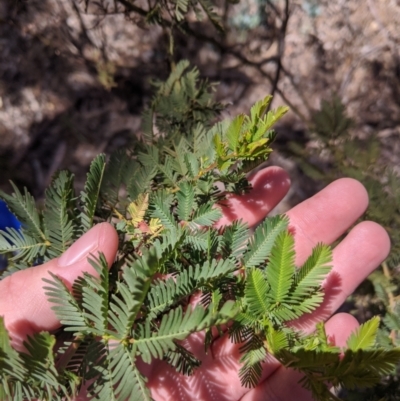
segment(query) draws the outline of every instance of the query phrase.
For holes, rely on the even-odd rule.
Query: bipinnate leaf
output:
[[[283,349],[288,349],[289,345],[289,343],[288,339],[286,335],[283,331],[277,330],[274,329],[271,324],[271,326],[267,328],[266,338],[267,342],[267,346],[268,350],[270,350],[272,354],[279,354],[279,352]]]
[[[26,190],[22,195],[14,185],[15,195],[0,194],[23,224],[22,230],[10,229],[0,234],[0,253],[15,253],[9,259],[13,269],[22,268],[58,255],[67,249],[77,236],[91,228],[95,222],[107,220],[116,225],[120,241],[117,258],[109,271],[104,254],[89,260],[97,275],[81,274],[71,288],[53,273],[44,288],[52,307],[67,333],[56,337],[48,333],[40,333],[27,339],[25,355],[14,350],[0,317],[0,399],[17,401],[73,399],[83,383],[88,385],[88,398],[104,401],[150,401],[152,397],[145,378],[138,369],[138,361],[154,364],[158,360],[167,360],[179,373],[192,374],[201,362],[186,348],[183,340],[193,333],[204,331],[206,351],[218,333],[228,326],[231,339],[240,345],[241,359],[240,379],[244,386],[253,387],[258,384],[267,355],[272,354],[284,365],[304,373],[302,383],[319,401],[334,400],[326,385],[354,387],[372,385],[393,372],[400,359],[400,350],[379,348],[375,345],[379,321],[377,317],[364,324],[350,336],[345,352],[329,343],[322,322],[313,334],[305,335],[290,325],[290,321],[314,310],[323,302],[324,293],[321,284],[331,268],[332,254],[327,246],[319,244],[301,268],[296,270],[293,235],[288,232],[289,218],[280,215],[267,219],[257,227],[252,237],[247,225],[239,221],[220,229],[213,227],[223,213],[215,204],[231,194],[244,193],[250,189],[245,175],[252,168],[267,160],[275,134],[271,126],[288,110],[284,107],[267,111],[272,98],[268,96],[253,106],[249,117],[243,115],[208,128],[218,107],[210,101],[209,86],[199,82],[199,70],[188,70],[189,62],[178,62],[167,82],[159,83],[147,116],[147,143],[138,144],[139,152],[124,150],[111,157],[107,167],[105,155],[98,156],[91,165],[84,189],[79,199],[74,198],[72,173],[60,172],[46,192],[46,204],[42,214],[36,210],[33,198]],[[172,17],[179,19],[198,3],[213,20],[212,2],[179,0],[172,9]],[[392,330],[399,325],[394,316],[387,314],[385,321]],[[196,307],[190,304],[192,294],[203,293]],[[223,194],[219,189],[221,183],[225,185]]]
[[[187,174],[189,178],[194,179],[198,176],[200,168],[198,158],[193,153],[189,152],[185,152],[184,155],[184,162],[186,166],[187,170]]]
[[[373,348],[375,344],[380,321],[379,317],[375,316],[368,321],[362,324],[352,333],[347,341],[347,347],[354,352],[358,350],[367,350]]]

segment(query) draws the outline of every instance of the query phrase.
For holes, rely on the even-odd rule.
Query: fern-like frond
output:
[[[73,186],[73,174],[62,170],[54,180],[51,186],[46,190],[45,199],[45,208],[43,214],[43,218],[45,229],[45,233],[51,244],[48,249],[49,258],[58,257],[69,247],[74,239],[74,224],[72,212],[73,212],[74,193]]]
[[[276,239],[288,226],[288,217],[275,216],[271,218],[268,218],[258,226],[254,233],[254,237],[250,240],[249,251],[244,256],[244,263],[247,268],[257,267],[261,265],[265,266],[266,260],[270,255],[271,251]]]
[[[209,0],[198,0],[201,5],[204,11],[208,17],[211,22],[217,30],[223,33],[224,29],[221,23],[221,19],[218,14],[214,11],[214,4]]]
[[[159,329],[155,332],[151,330],[150,321],[146,321],[145,325],[139,325],[135,333],[135,342],[141,357],[145,363],[150,363],[153,358],[159,359],[163,359],[166,353],[176,349],[176,340],[183,340],[200,326],[201,327],[207,313],[203,307],[199,306],[192,308],[190,306],[184,311],[180,306],[163,316]]]
[[[295,263],[294,240],[292,235],[287,232],[282,232],[277,238],[271,252],[268,265],[266,269],[266,276],[270,289],[268,296],[271,302],[279,303],[284,302],[292,285],[295,272]]]
[[[184,155],[184,160],[187,170],[187,174],[189,178],[194,179],[198,176],[200,171],[200,167],[198,159],[194,154],[190,152],[186,152]]]
[[[167,155],[165,157],[164,163],[158,165],[159,170],[163,173],[164,179],[164,183],[173,187],[177,185],[178,181],[178,175],[174,168],[175,161],[173,160],[171,156]]]
[[[90,322],[91,332],[94,335],[102,335],[108,330],[108,310],[109,288],[109,277],[108,264],[103,254],[100,254],[98,258],[89,259],[89,262],[100,277],[98,278],[86,273],[84,276],[85,284],[82,288],[82,306],[84,309],[83,316],[87,322]]]
[[[250,237],[250,231],[247,224],[241,221],[234,221],[231,225],[227,226],[224,231],[222,241],[222,247],[223,253],[225,257],[229,257],[235,261],[238,265],[241,261],[243,256],[246,251],[248,242]]]
[[[11,196],[0,190],[0,198],[5,200],[9,209],[17,218],[21,223],[24,228],[24,232],[36,240],[36,242],[46,242],[46,237],[42,226],[41,217],[35,206],[35,201],[31,194],[24,187],[24,194],[21,193],[14,183],[11,182],[14,192]]]
[[[177,228],[177,224],[174,217],[170,211],[172,199],[172,197],[161,191],[153,196],[150,203],[151,217],[160,219],[161,222],[165,228],[171,232],[176,232]]]
[[[66,325],[65,330],[74,332],[75,333],[90,333],[90,324],[86,319],[83,311],[75,298],[62,280],[58,277],[50,272],[52,279],[42,279],[47,284],[44,288],[46,296],[48,297],[48,301],[53,304],[52,309],[55,313],[61,324]]]
[[[36,238],[32,237],[20,230],[17,230],[13,228],[7,228],[6,231],[0,231],[0,254],[9,253],[13,254],[10,258],[11,261],[21,260],[30,264],[36,261],[40,257],[44,255],[50,243],[39,239],[39,243]]]
[[[55,364],[53,349],[56,343],[56,340],[54,336],[46,332],[42,332],[36,334],[25,341],[24,345],[29,354],[21,354],[23,360],[28,371],[27,379],[29,384],[36,385],[40,389],[39,396],[52,399],[57,392],[62,392],[65,396],[67,392],[65,388],[59,381],[59,376]]]
[[[27,368],[24,365],[23,360],[19,354],[11,345],[9,336],[6,330],[3,317],[0,317],[0,393],[1,399],[11,399],[22,400],[22,388],[16,388],[18,381],[23,383],[28,372]]]
[[[194,249],[200,251],[207,251],[208,247],[208,231],[206,230],[200,231],[202,230],[198,230],[194,232],[189,231],[189,233],[185,235],[184,242],[185,245],[189,245],[190,246]]]
[[[126,346],[121,343],[113,346],[108,345],[104,349],[102,357],[98,364],[94,366],[91,375],[96,377],[96,380],[90,385],[89,390],[92,396],[101,401],[106,401],[110,400],[117,401],[151,401],[150,392],[146,385],[146,380],[138,370],[136,364],[134,347],[130,346]]]
[[[287,337],[284,331],[280,330],[275,330],[271,325],[267,328],[266,333],[266,338],[268,350],[273,354],[277,354],[280,350],[289,348],[289,342]]]
[[[115,208],[119,202],[122,195],[123,186],[127,186],[132,178],[131,172],[134,167],[133,164],[136,163],[127,153],[125,149],[123,150],[119,150],[111,154],[110,158],[106,166],[100,190],[101,197],[109,208]]]
[[[271,290],[267,282],[265,277],[265,273],[261,270],[254,268],[247,270],[246,285],[244,295],[244,302],[246,306],[246,311],[250,314],[260,319],[267,315],[271,305],[270,306],[269,298],[268,294]]]
[[[164,281],[159,280],[152,284],[152,287],[147,296],[149,307],[149,317],[154,317],[191,295],[196,289],[200,289],[204,287],[210,288],[213,281],[228,275],[236,270],[235,265],[229,260],[213,260],[210,262],[206,261],[203,265],[190,266],[185,270],[171,278]]]
[[[213,225],[216,221],[222,217],[222,213],[218,208],[214,208],[210,205],[205,204],[200,206],[195,212],[193,217],[189,224],[190,227],[194,229],[200,226],[207,227]]]
[[[365,350],[371,349],[375,344],[380,321],[379,317],[375,316],[366,322],[362,324],[352,333],[348,339],[346,344],[348,348],[354,352],[360,349]]]
[[[337,382],[344,385],[348,388],[354,388],[359,386],[368,387],[372,386],[378,383],[381,377],[393,373],[400,359],[400,348],[388,349],[378,348],[366,350],[359,349],[355,352],[351,350],[346,350],[343,357],[334,365],[326,371],[327,377],[337,378]]]
[[[85,185],[84,189],[81,194],[82,211],[80,215],[81,225],[84,232],[88,230],[92,227],[96,210],[99,200],[100,192],[106,165],[106,158],[104,154],[100,154],[92,161]]]
[[[319,243],[313,250],[311,255],[300,269],[298,270],[294,279],[294,287],[291,292],[291,299],[296,300],[300,302],[310,296],[310,293],[318,289],[319,285],[329,272],[331,268],[332,254],[330,247]]]
[[[130,163],[129,179],[127,182],[127,189],[129,196],[131,200],[136,200],[139,195],[140,194],[149,190],[152,181],[157,172],[157,165],[151,164],[146,164],[142,166],[139,162],[135,162]]]
[[[255,340],[249,343],[245,344],[248,348],[246,349],[241,348],[244,353],[240,360],[241,363],[243,364],[239,371],[239,375],[241,382],[242,386],[247,387],[254,387],[258,384],[262,374],[262,364],[265,360],[267,355],[266,350],[262,342],[255,336],[254,338]]]
[[[195,206],[195,192],[192,184],[188,182],[184,182],[179,185],[179,191],[177,194],[177,201],[178,203],[177,208],[177,212],[178,218],[182,221],[188,221],[190,218],[193,210]]]
[[[316,352],[313,350],[307,350],[303,348],[295,352],[291,351],[287,349],[282,349],[275,355],[284,366],[296,369],[317,369],[317,371],[323,371],[323,369],[327,369],[331,366],[335,366],[339,361],[339,353],[333,353],[328,351],[324,351]]]
[[[156,247],[144,252],[141,258],[134,261],[127,265],[123,272],[123,276],[124,282],[117,282],[117,293],[113,295],[110,304],[109,321],[116,332],[112,334],[121,340],[126,338],[131,331],[135,320],[142,306],[151,284],[152,277],[158,270],[160,261],[157,252]]]
[[[201,361],[196,358],[191,352],[182,346],[178,343],[176,343],[176,348],[172,351],[167,352],[165,356],[167,363],[174,367],[176,371],[184,375],[188,375],[189,376],[193,374],[196,368],[197,368],[201,365]]]
[[[149,194],[147,193],[141,193],[134,202],[132,202],[128,205],[127,210],[130,215],[132,224],[136,226],[145,219],[144,218],[144,217],[149,205]]]

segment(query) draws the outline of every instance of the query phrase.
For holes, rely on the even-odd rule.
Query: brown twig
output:
[[[282,69],[282,59],[284,54],[285,48],[285,41],[288,23],[290,16],[289,4],[289,0],[285,0],[285,5],[284,16],[280,30],[279,34],[278,43],[277,59],[276,62],[277,63],[275,76],[272,83],[271,95],[274,96],[275,92],[277,91],[281,73]],[[270,110],[272,102],[268,106],[267,111]]]

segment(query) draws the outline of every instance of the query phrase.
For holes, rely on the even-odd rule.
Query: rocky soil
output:
[[[68,167],[76,174],[78,186],[82,184],[89,163],[96,154],[132,144],[140,128],[140,113],[151,95],[150,78],[168,76],[165,49],[165,36],[161,28],[145,26],[137,17],[112,13],[106,17],[99,16],[94,6],[85,11],[83,2],[68,0],[2,0],[0,8],[0,188],[9,190],[8,180],[27,186],[35,195],[41,197],[55,170]],[[207,23],[192,21],[190,26],[204,38],[181,35],[176,42],[178,57],[188,58],[198,66],[203,76],[220,83],[216,97],[229,105],[224,115],[233,115],[239,111],[246,111],[252,103],[269,93],[274,93],[274,104],[289,104],[292,111],[279,128],[281,133],[280,148],[289,140],[296,140],[308,147],[305,136],[313,110],[319,107],[320,101],[335,94],[339,95],[356,124],[352,133],[358,136],[375,135],[382,141],[382,156],[387,164],[400,171],[400,0],[291,0],[285,11],[285,1],[243,0],[239,4],[231,7],[224,17],[230,29],[222,39]],[[305,180],[296,164],[278,153],[273,160],[289,169],[294,182],[294,189],[285,207],[306,197],[315,190],[313,184]]]

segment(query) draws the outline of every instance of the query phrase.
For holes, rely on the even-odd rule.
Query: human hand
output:
[[[311,395],[298,385],[299,375],[295,372],[284,368],[271,358],[265,363],[261,382],[254,390],[241,387],[238,374],[239,366],[239,346],[231,343],[226,336],[215,341],[208,355],[204,354],[201,334],[196,334],[186,340],[186,344],[203,363],[192,377],[182,376],[163,362],[142,366],[142,373],[148,377],[148,384],[155,400],[200,400],[204,401],[219,400],[267,400],[271,401],[292,399],[295,393],[297,400],[311,400]],[[4,316],[6,325],[13,339],[14,346],[21,350],[23,338],[40,330],[55,330],[59,324],[44,295],[42,278],[48,277],[48,271],[62,277],[69,286],[82,271],[94,272],[86,260],[90,255],[102,251],[111,265],[117,251],[118,239],[114,229],[106,222],[95,227],[82,237],[60,258],[40,266],[16,273],[0,282],[0,315]],[[331,315],[354,290],[363,279],[386,258],[390,246],[387,234],[379,225],[371,222],[364,222],[355,226],[345,238],[333,251],[333,269],[324,283],[326,296],[323,304],[316,312],[295,323],[303,329],[311,331],[316,321],[325,320],[327,333],[337,346],[344,346],[348,337],[358,324],[352,316],[345,314]],[[289,211],[290,226],[295,238],[298,265],[302,264],[318,242],[331,244],[350,228],[367,207],[368,200],[365,189],[356,181],[349,179],[341,179],[330,185],[318,194]],[[218,224],[225,225],[240,217],[251,225],[257,224],[278,204],[289,188],[289,178],[283,170],[271,167],[254,174],[251,180],[253,188],[250,193],[240,197],[231,195],[227,205],[223,207],[224,216]],[[86,399],[84,393],[78,399]]]

